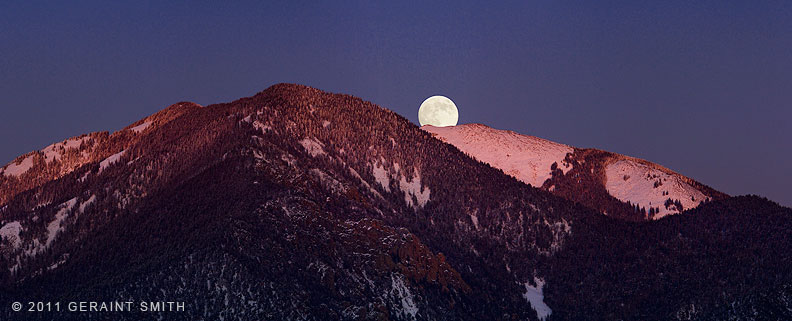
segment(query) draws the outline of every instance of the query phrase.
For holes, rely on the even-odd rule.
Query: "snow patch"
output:
[[[257,120],[253,121],[253,126],[259,130],[263,133],[265,133],[273,129],[272,128],[272,127]]]
[[[47,163],[58,160],[59,161],[64,153],[69,150],[74,149],[78,149],[86,141],[91,138],[88,136],[84,136],[80,138],[72,138],[67,140],[63,142],[52,144],[48,146],[41,150]]]
[[[470,215],[471,220],[474,225],[474,226],[476,230],[479,230],[479,224],[478,219],[476,215]]]
[[[543,286],[545,285],[544,280],[540,278],[534,277],[534,281],[537,285],[532,287],[529,282],[526,281],[524,285],[525,285],[526,291],[523,296],[537,313],[538,318],[541,320],[545,320],[553,311],[545,304],[543,294]]]
[[[48,232],[46,241],[44,247],[48,247],[62,229],[61,224],[68,216],[70,212],[77,202],[77,196],[64,203],[60,205],[60,209],[56,214],[54,220],[48,224],[47,229]]]
[[[708,197],[697,189],[684,181],[681,177],[636,161],[628,159],[624,159],[609,164],[606,168],[606,188],[609,194],[622,201],[645,208],[648,212],[650,208],[660,208],[653,218],[658,219],[667,215],[680,213],[674,206],[665,208],[665,201],[671,199],[672,201],[679,200],[684,210],[696,207]]]
[[[53,144],[48,146],[41,150],[41,151],[44,155],[45,160],[48,164],[49,163],[55,160],[60,160],[61,154],[57,148],[59,144]]]
[[[0,229],[0,239],[5,239],[9,241],[14,249],[18,248],[21,243],[20,233],[22,229],[20,222],[16,221],[11,222],[4,225]]]
[[[501,170],[512,177],[536,187],[541,187],[545,181],[551,177],[551,167],[554,162],[565,174],[573,167],[564,161],[567,154],[575,151],[572,147],[536,137],[521,134],[511,131],[494,129],[480,124],[462,124],[464,125],[441,127],[425,126],[421,128],[441,140],[453,145],[470,156]]]
[[[405,199],[406,203],[410,206],[415,206],[422,207],[426,205],[430,198],[430,191],[428,187],[423,187],[422,184],[420,175],[416,172],[412,180],[407,182],[406,177],[401,176],[399,182],[400,188],[405,194]],[[413,195],[418,203],[413,205]]]
[[[149,127],[152,123],[151,121],[145,121],[145,122],[137,126],[131,128],[129,129],[136,133],[139,133],[143,131]]]
[[[89,199],[81,203],[79,207],[79,213],[84,213],[85,208],[89,205],[93,203],[96,199],[96,195],[92,195]]]
[[[89,171],[91,170],[87,171],[77,180],[80,182],[84,182],[87,178],[91,172]]]
[[[16,162],[9,163],[3,172],[4,175],[16,176],[17,177],[23,174],[33,167],[33,155],[29,155],[17,164]]]
[[[40,208],[48,206],[50,203],[51,205],[51,200],[42,200],[32,209],[36,210]]]
[[[390,176],[382,165],[376,163],[373,167],[373,174],[377,183],[381,186],[388,192],[390,192]]]
[[[319,155],[324,155],[326,154],[323,148],[323,144],[312,138],[305,138],[299,141],[299,142],[303,147],[311,156],[315,157]]]
[[[391,286],[392,286],[391,294],[397,299],[401,301],[402,314],[405,318],[409,317],[410,319],[415,320],[418,312],[418,308],[415,302],[414,298],[412,294],[405,284],[402,276],[394,274],[391,275],[392,282]]]
[[[331,123],[330,121],[324,120],[322,123],[323,128],[327,128]]]
[[[125,151],[123,150],[120,152],[112,155],[100,162],[100,164],[99,173],[100,173],[105,169],[112,164],[116,162],[124,155]]]

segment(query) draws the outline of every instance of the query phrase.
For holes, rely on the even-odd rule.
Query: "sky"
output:
[[[5,164],[17,156],[82,133],[118,130],[171,104],[184,100],[206,105],[249,96],[280,82],[300,83],[328,91],[355,95],[401,114],[417,124],[418,106],[430,95],[446,95],[458,105],[460,123],[481,123],[580,147],[597,148],[654,161],[731,195],[758,194],[792,207],[792,41],[792,1],[502,1],[495,4],[483,1],[315,1],[286,1],[62,1],[0,1],[0,163]]]

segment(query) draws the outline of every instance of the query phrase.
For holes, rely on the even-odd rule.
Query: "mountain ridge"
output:
[[[105,156],[52,181],[16,195],[0,208],[0,305],[33,298],[68,300],[171,300],[188,302],[188,310],[182,314],[157,314],[162,318],[182,320],[245,319],[373,320],[628,319],[659,320],[708,319],[724,315],[748,321],[751,309],[783,311],[792,307],[792,301],[761,301],[753,294],[784,295],[792,274],[777,264],[791,258],[788,253],[771,254],[792,244],[791,211],[755,197],[716,200],[686,214],[655,221],[627,221],[603,215],[587,206],[524,183],[440,141],[396,113],[353,96],[329,93],[301,85],[277,84],[253,96],[190,111],[163,124],[140,128],[148,118],[134,122],[118,135],[136,143],[119,144]],[[754,250],[762,264],[747,265],[719,278],[707,275],[708,270],[723,270],[737,258],[742,261]],[[0,309],[2,319],[52,319],[54,314],[18,314]],[[630,291],[638,287],[661,298],[651,301]],[[152,315],[120,313],[120,320],[149,319]],[[686,289],[686,294],[674,300],[668,288]],[[58,319],[79,320],[86,315],[58,314]],[[716,281],[687,286],[686,279]],[[700,256],[694,269],[683,265]],[[745,237],[762,230],[761,240]],[[35,206],[40,199],[52,200],[50,204]],[[712,297],[721,290],[729,297]]]
[[[104,165],[93,163],[82,170],[53,181],[51,190],[27,191],[27,195],[53,198],[54,203],[38,209],[28,207],[26,202],[13,201],[0,213],[4,227],[16,223],[23,228],[2,249],[11,272],[3,277],[7,285],[24,282],[83,261],[88,257],[76,245],[89,239],[105,239],[109,233],[126,241],[98,242],[124,248],[141,241],[129,242],[131,237],[157,237],[152,235],[105,232],[102,226],[114,226],[119,221],[152,211],[141,208],[155,195],[169,195],[176,187],[200,175],[221,175],[211,165],[233,159],[234,167],[263,174],[264,185],[289,191],[278,203],[286,202],[293,195],[323,209],[329,205],[332,220],[360,220],[369,217],[381,220],[385,225],[407,228],[453,265],[468,286],[477,290],[456,299],[468,303],[451,305],[471,316],[511,314],[527,317],[531,308],[522,297],[523,290],[512,279],[530,272],[530,265],[512,264],[512,271],[501,270],[485,278],[472,278],[473,273],[488,266],[473,259],[485,252],[490,257],[516,261],[523,257],[556,251],[573,216],[591,214],[581,207],[565,219],[544,209],[561,200],[530,188],[449,148],[397,114],[352,96],[327,94],[303,86],[273,86],[263,93],[226,104],[211,105],[152,130],[148,128],[136,144],[124,145],[123,153]],[[388,300],[395,295],[402,304],[384,310],[386,314],[399,315],[418,309],[434,315],[433,309],[424,300],[419,304],[411,293],[424,293],[414,281],[402,284],[412,272],[400,269],[391,276],[383,275],[390,282]],[[496,182],[524,196],[506,199],[506,195],[482,202],[488,186]],[[470,182],[458,189],[433,178],[461,174],[470,177]],[[453,209],[465,203],[478,210],[469,215]],[[525,222],[530,217],[545,221],[536,227]],[[359,114],[372,114],[368,124],[361,124]],[[85,293],[104,293],[111,288],[101,286]],[[517,239],[535,240],[502,245],[505,239]],[[289,226],[294,219],[288,215],[278,225]],[[453,203],[438,200],[456,198],[460,195],[470,195]],[[266,242],[268,236],[251,231],[252,235]],[[221,216],[220,209],[207,205],[209,211]],[[371,136],[358,135],[368,125]],[[271,215],[280,212],[277,206],[265,212]],[[176,196],[173,201],[179,204],[189,201]],[[474,303],[479,300],[493,303],[485,306]],[[434,165],[450,161],[451,167]],[[515,209],[508,215],[501,214],[508,208]],[[178,248],[167,251],[186,251],[190,248]],[[216,195],[207,198],[225,202]],[[254,198],[244,202],[266,202]],[[155,254],[139,249],[147,257]],[[350,272],[357,278],[365,278],[356,272]],[[474,183],[473,178],[490,180]],[[558,203],[565,213],[567,204]],[[493,238],[484,230],[501,236]],[[438,152],[444,157],[428,157]],[[438,293],[428,298],[442,299]],[[84,182],[78,179],[89,172]],[[101,252],[111,257],[120,255]],[[136,223],[125,226],[150,225]],[[113,261],[127,261],[120,257]]]
[[[642,159],[591,148],[579,148],[508,130],[498,130],[482,124],[463,124],[455,126],[444,127],[422,126],[424,130],[431,133],[438,138],[455,146],[469,155],[502,170],[507,174],[533,186],[547,190],[570,200],[580,202],[606,214],[628,219],[655,219],[671,214],[677,214],[696,206],[709,199],[721,199],[729,196],[688,177],[684,176],[658,164]]]

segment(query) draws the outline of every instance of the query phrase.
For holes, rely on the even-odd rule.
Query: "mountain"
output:
[[[291,84],[277,84],[251,97],[204,107],[189,103],[175,104],[116,133],[93,134],[79,145],[59,144],[60,157],[45,157],[46,152],[29,153],[5,168],[0,211],[0,306],[9,307],[14,301],[184,301],[184,312],[17,312],[0,308],[0,319],[43,320],[139,319],[198,320],[539,320],[634,319],[651,320],[720,319],[754,320],[756,310],[763,316],[790,317],[792,277],[789,267],[792,229],[791,210],[755,196],[717,199],[682,214],[654,221],[630,221],[602,215],[591,208],[521,182],[443,142],[393,112],[354,97]],[[29,157],[33,163],[24,171],[18,169]]]
[[[100,132],[76,136],[63,141],[52,144],[40,150],[31,152],[20,156],[0,169],[0,204],[4,204],[20,193],[43,185],[71,173],[87,164],[99,162],[102,169],[117,160],[121,152],[133,145],[138,143],[141,138],[146,137],[145,133],[165,124],[172,120],[181,116],[193,109],[202,107],[200,105],[185,102],[173,105],[153,115],[136,122],[120,131],[110,135],[106,132]],[[49,205],[52,200],[40,199],[38,205]],[[81,177],[82,181],[88,177]]]
[[[579,202],[611,216],[633,219],[658,219],[668,215],[680,213],[687,209],[695,208],[704,202],[715,199],[724,199],[728,196],[696,181],[656,164],[644,160],[595,149],[582,149],[511,131],[494,129],[480,124],[465,124],[446,127],[422,126],[424,130],[431,133],[440,140],[450,143],[469,155],[501,170],[505,173],[535,187],[539,187],[567,199]]]

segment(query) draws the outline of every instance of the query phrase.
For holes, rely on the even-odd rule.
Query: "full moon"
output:
[[[455,126],[458,121],[458,111],[456,105],[449,98],[442,96],[433,96],[426,99],[420,106],[418,113],[419,122],[421,126],[430,125],[438,127]]]

